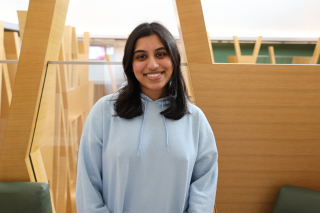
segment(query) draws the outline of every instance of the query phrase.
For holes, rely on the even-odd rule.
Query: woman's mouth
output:
[[[153,80],[157,80],[161,78],[164,72],[163,70],[163,72],[159,72],[153,73],[143,74],[149,78],[147,79]]]

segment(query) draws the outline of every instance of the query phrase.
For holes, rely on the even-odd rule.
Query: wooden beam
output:
[[[276,64],[275,56],[274,51],[274,47],[273,46],[269,46],[268,48],[270,59],[270,63],[272,64]]]
[[[84,53],[88,55],[89,53],[90,40],[90,36],[89,32],[84,32],[83,39],[84,49]]]
[[[45,1],[39,0],[30,0],[28,14],[23,35],[23,41],[13,93],[12,101],[1,154],[0,155],[0,181],[28,181],[32,180],[34,176],[32,167],[29,156],[30,149],[36,121],[38,126],[42,126],[42,120],[37,117],[39,106],[48,60],[57,60],[60,48],[68,6],[69,0],[49,0]],[[44,111],[46,107],[45,103],[41,103]],[[47,77],[45,81],[51,81]]]
[[[257,57],[259,53],[261,45],[262,40],[262,36],[259,36],[257,39],[256,43],[255,44],[252,56]]]
[[[4,42],[6,58],[8,60],[18,60],[19,58],[20,53],[20,49],[18,37],[18,33],[16,32],[5,32],[4,35]],[[12,91],[14,85],[17,68],[17,64],[7,64],[8,68],[10,81]]]
[[[19,24],[19,30],[21,42],[22,42],[24,33],[25,26],[27,17],[27,12],[29,11],[17,11],[18,18]]]
[[[241,56],[241,50],[238,38],[237,36],[233,36],[234,41],[234,45],[235,51],[237,58],[240,58]]]
[[[210,47],[209,47],[205,24],[200,0],[173,0],[176,18],[178,26],[181,45],[182,49],[185,51],[188,63],[200,63],[211,64],[213,63],[211,55]]]
[[[113,93],[116,93],[117,92],[117,88],[115,80],[113,73],[112,66],[110,65],[106,66],[108,67],[109,75],[112,87]],[[105,54],[105,58],[107,62],[110,62],[110,58],[108,54]]]
[[[78,45],[76,32],[76,28],[74,27],[72,27],[72,56],[74,60],[78,59],[78,53],[79,53],[78,49]]]
[[[207,32],[208,42],[210,50],[212,63],[214,63],[214,56],[213,52],[212,45],[210,37],[209,32]]]
[[[319,58],[320,50],[320,37],[319,37],[316,45],[315,48],[312,59],[312,63],[311,61],[312,64],[317,64]]]

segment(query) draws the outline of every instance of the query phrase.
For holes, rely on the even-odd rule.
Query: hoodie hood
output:
[[[162,111],[166,109],[164,108],[170,105],[170,102],[168,96],[154,101],[149,97],[143,93],[141,91],[140,95],[142,102],[143,106],[144,104],[143,113],[143,118],[141,126],[140,134],[140,138],[138,148],[137,157],[138,155],[139,157],[142,146],[143,138],[143,134],[145,123],[145,122],[147,111],[148,102],[152,102],[162,107]],[[161,115],[163,119],[165,131],[166,131],[166,142],[167,150],[169,153],[169,137],[167,125],[165,116],[163,115]],[[119,88],[117,92],[118,95],[122,89],[128,85],[127,81],[125,81]]]

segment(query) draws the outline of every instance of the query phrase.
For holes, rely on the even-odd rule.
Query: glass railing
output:
[[[103,96],[114,93],[125,80],[122,64],[117,62],[49,62],[47,68],[44,86],[41,96],[40,105],[37,122],[35,126],[34,138],[31,146],[30,155],[37,182],[45,182],[49,183],[53,206],[56,212],[76,212],[75,191],[76,185],[77,159],[82,131],[84,123],[93,105]]]
[[[49,183],[54,208],[56,212],[76,212],[75,196],[77,159],[82,129],[87,116],[95,102],[102,97],[115,92],[124,81],[122,65],[115,63],[101,63],[79,62],[75,63],[71,62],[57,64],[53,62],[48,64],[46,76],[43,91],[41,96],[40,107],[30,154],[32,160],[36,181]]]

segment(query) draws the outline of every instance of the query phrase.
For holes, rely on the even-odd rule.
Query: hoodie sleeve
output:
[[[200,129],[199,136],[198,153],[196,161],[194,167],[191,179],[189,194],[189,205],[187,213],[212,213],[214,208],[216,192],[217,188],[218,166],[217,162],[218,156],[217,149],[214,136],[211,128],[204,114],[201,111],[200,116]]]
[[[78,160],[77,176],[76,191],[76,204],[78,213],[110,213],[106,204],[103,199],[102,193],[103,189],[102,184],[102,145],[103,147],[102,137],[103,121],[102,123],[103,113],[103,103],[101,98],[95,105],[92,109],[87,118],[83,130],[80,145]]]

